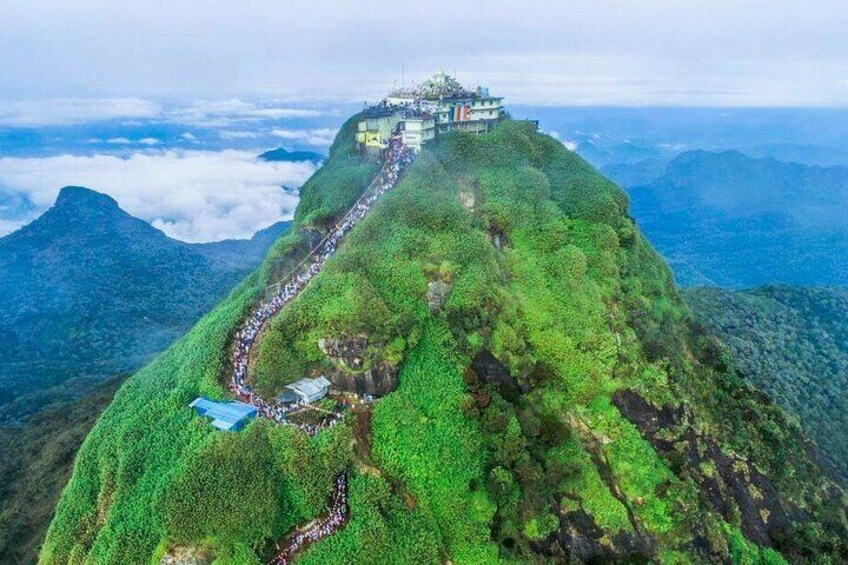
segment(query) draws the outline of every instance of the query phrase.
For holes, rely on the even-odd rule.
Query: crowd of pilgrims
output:
[[[393,137],[387,149],[384,165],[376,179],[349,211],[311,252],[285,284],[281,284],[272,299],[263,303],[253,311],[236,335],[230,390],[237,394],[241,400],[256,407],[260,415],[288,425],[293,425],[313,436],[320,427],[312,424],[295,424],[287,420],[286,415],[302,406],[295,404],[285,404],[272,400],[265,400],[258,396],[245,381],[250,350],[265,322],[297,295],[320,270],[328,258],[332,256],[342,239],[368,212],[379,197],[394,187],[404,170],[413,160],[415,152],[402,144],[399,139]],[[342,415],[336,414],[324,419],[322,426],[332,426],[338,422]]]
[[[348,516],[347,485],[347,475],[343,473],[337,476],[335,486],[330,498],[330,502],[327,514],[304,529],[295,531],[284,543],[282,547],[278,547],[278,554],[268,565],[287,565],[292,557],[307,546],[333,534],[345,524]]]

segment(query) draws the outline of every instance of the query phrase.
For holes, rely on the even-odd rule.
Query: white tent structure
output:
[[[285,386],[285,391],[276,398],[280,403],[289,403],[298,402],[309,403],[317,401],[326,396],[330,386],[330,382],[322,376],[314,379],[304,378]]]

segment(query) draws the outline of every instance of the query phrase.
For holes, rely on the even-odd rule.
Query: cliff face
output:
[[[325,167],[303,188],[296,229],[276,243],[264,265],[177,345],[127,382],[85,443],[42,552],[42,561],[148,562],[172,547],[204,546],[225,563],[260,562],[268,543],[322,511],[337,472],[349,468],[350,521],[344,529],[298,556],[302,563],[492,563],[502,559],[529,562],[600,559],[702,561],[803,562],[819,555],[846,558],[844,493],[821,473],[807,441],[766,398],[744,386],[721,349],[691,327],[668,270],[634,227],[624,194],[556,141],[519,122],[506,122],[485,136],[447,135],[421,152],[405,178],[357,226],[305,291],[270,322],[255,352],[250,379],[265,395],[306,374],[325,373],[344,387],[365,386],[367,372],[397,367],[397,388],[386,386],[381,399],[312,439],[295,430],[257,420],[238,434],[215,434],[185,406],[197,394],[220,394],[230,334],[264,286],[307,249],[305,228],[322,229],[362,192],[377,165],[353,153],[351,121],[341,132]]]

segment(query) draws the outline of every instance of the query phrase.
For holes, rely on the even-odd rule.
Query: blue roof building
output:
[[[240,402],[216,402],[203,397],[199,397],[189,404],[189,406],[195,408],[200,415],[212,418],[212,426],[219,430],[226,431],[236,431],[242,428],[246,422],[255,417],[257,413],[257,409],[253,406]]]

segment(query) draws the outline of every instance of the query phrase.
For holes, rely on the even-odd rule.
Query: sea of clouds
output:
[[[318,107],[304,107],[272,101],[245,101],[237,98],[215,101],[195,101],[185,104],[164,104],[137,98],[61,99],[0,102],[0,238],[36,218],[53,204],[61,187],[71,185],[83,186],[112,196],[126,212],[145,220],[175,239],[196,242],[249,237],[272,223],[292,218],[298,199],[296,192],[284,191],[281,187],[299,187],[316,170],[313,163],[266,162],[256,157],[259,153],[279,146],[325,152],[337,134],[339,123],[349,111]]]
[[[257,159],[255,152],[234,150],[214,151],[182,150],[165,150],[153,152],[137,152],[127,157],[99,154],[88,156],[61,155],[43,158],[0,158],[0,187],[12,199],[26,199],[32,207],[25,217],[0,220],[0,235],[4,235],[33,219],[52,205],[61,187],[69,184],[83,186],[112,196],[127,213],[145,220],[174,238],[192,242],[213,241],[231,238],[247,238],[257,231],[275,222],[292,217],[298,198],[282,190],[281,186],[299,186],[315,171],[315,166],[307,162],[267,162]]]

